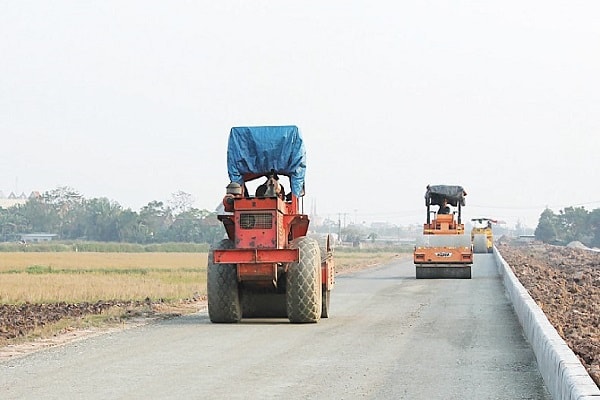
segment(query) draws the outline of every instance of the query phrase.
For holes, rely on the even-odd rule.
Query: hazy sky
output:
[[[67,185],[89,198],[106,197],[136,211],[152,200],[168,201],[173,193],[181,190],[194,196],[197,207],[213,210],[221,200],[227,184],[226,147],[231,126],[295,124],[301,129],[307,150],[306,212],[315,203],[319,215],[335,219],[345,213],[348,222],[386,221],[397,224],[422,223],[425,217],[423,194],[427,184],[460,184],[467,190],[466,218],[487,216],[534,226],[546,205],[556,211],[570,205],[583,205],[589,210],[600,207],[600,11],[599,1],[286,1],[48,1],[0,0],[0,191],[47,191]]]

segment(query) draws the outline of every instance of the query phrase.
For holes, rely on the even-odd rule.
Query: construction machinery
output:
[[[500,222],[496,220],[488,218],[473,218],[471,221],[473,225],[471,232],[471,239],[473,246],[474,253],[493,253],[493,236],[492,225]]]
[[[462,209],[465,205],[465,199],[466,193],[461,186],[445,185],[428,185],[425,195],[425,203],[427,211],[426,222],[423,226],[423,235],[418,237],[414,252],[414,261],[417,279],[444,278],[453,278],[470,279],[473,260],[473,250],[470,238],[465,232],[462,222]],[[432,210],[431,206],[439,206],[439,210]],[[449,208],[454,206],[454,210]]]
[[[217,217],[223,223],[227,237],[209,251],[207,274],[208,314],[213,323],[235,323],[244,318],[288,318],[291,323],[313,323],[329,316],[330,295],[334,285],[334,268],[333,253],[329,236],[324,240],[322,249],[318,240],[308,236],[309,218],[303,211],[302,198],[304,194],[306,162],[305,148],[300,132],[296,126],[264,126],[260,127],[233,127],[230,132],[227,153],[227,165],[230,182],[223,200],[223,213]],[[254,193],[249,193],[247,184],[257,179],[266,179]],[[280,177],[289,177],[289,194],[279,181]]]

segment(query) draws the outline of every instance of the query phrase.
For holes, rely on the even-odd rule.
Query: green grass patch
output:
[[[28,267],[27,267],[24,272],[28,274],[43,274],[52,273],[52,267],[48,266],[38,265],[33,265]]]

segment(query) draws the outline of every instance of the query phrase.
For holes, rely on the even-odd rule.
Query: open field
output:
[[[202,294],[205,290],[207,253],[113,253],[59,252],[57,253],[3,253],[0,259],[0,303],[9,303],[92,302],[103,300],[143,300],[147,298],[167,300],[188,299]]]

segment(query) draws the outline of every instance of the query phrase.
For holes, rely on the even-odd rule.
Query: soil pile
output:
[[[496,245],[505,261],[509,264],[521,283],[525,287],[560,335],[579,358],[596,384],[600,387],[600,253],[576,246],[568,247],[553,246],[540,243],[521,243],[501,239]]]
[[[105,301],[93,303],[84,302],[75,304],[62,302],[47,304],[40,304],[26,303],[17,305],[5,304],[0,304],[0,344],[6,340],[25,336],[35,329],[58,321],[65,318],[76,318],[92,314],[99,314],[113,307],[138,307],[144,304],[148,304],[148,300],[145,302],[138,302],[130,301],[126,302],[118,301]]]

